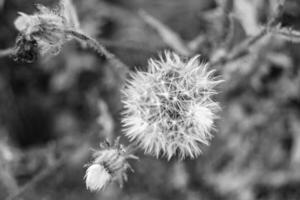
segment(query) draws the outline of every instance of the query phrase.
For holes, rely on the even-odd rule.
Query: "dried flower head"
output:
[[[16,44],[14,49],[12,55],[11,55],[15,61],[20,62],[27,63],[31,63],[38,59],[38,45],[37,41],[31,38],[27,38],[23,36],[25,35],[19,35],[16,40]]]
[[[100,151],[95,151],[94,156],[94,161],[90,164],[88,166],[85,177],[86,182],[86,186],[89,190],[94,191],[99,191],[107,185],[112,181],[117,180],[122,188],[123,182],[127,180],[127,176],[126,171],[129,169],[133,171],[127,160],[130,159],[137,159],[137,157],[127,152],[127,151],[123,146],[119,144],[119,139],[118,137],[112,146],[107,142],[100,144]]]
[[[77,15],[74,8],[69,0],[62,0],[58,8],[52,10],[46,7],[41,5],[37,5],[38,12],[32,15],[28,15],[19,11],[20,16],[15,20],[14,24],[17,30],[22,34],[28,39],[33,39],[37,41],[40,49],[41,54],[51,53],[52,54],[57,54],[66,40],[69,40],[70,38],[65,31],[69,29],[78,29],[79,24],[78,22]]]
[[[145,150],[145,153],[149,153],[159,157],[162,153],[169,159],[175,155],[177,155],[182,159],[186,157],[196,158],[201,152],[200,145],[204,144],[208,145],[211,137],[210,131],[212,130],[214,119],[219,108],[218,103],[214,102],[211,97],[217,92],[213,88],[222,81],[212,77],[214,71],[207,71],[207,65],[200,64],[196,56],[187,61],[184,60],[174,53],[166,52],[164,56],[160,56],[160,60],[156,60],[150,59],[147,72],[138,72],[131,74],[131,79],[123,90],[124,96],[123,102],[125,107],[123,121],[125,133],[131,141],[135,141],[139,147]]]

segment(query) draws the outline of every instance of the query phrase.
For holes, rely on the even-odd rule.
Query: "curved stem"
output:
[[[105,47],[93,38],[77,31],[73,30],[66,30],[65,32],[73,37],[78,40],[84,42],[98,54],[98,55],[103,56],[114,66],[119,70],[125,70],[126,73],[129,72],[129,67],[120,60],[112,53],[108,51]]]

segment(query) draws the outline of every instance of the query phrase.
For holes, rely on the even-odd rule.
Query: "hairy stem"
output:
[[[112,53],[107,50],[106,48],[93,38],[77,31],[73,30],[66,30],[65,32],[70,35],[77,39],[77,40],[81,41],[85,43],[91,48],[100,56],[104,56],[111,64],[117,68],[117,70],[125,71],[126,73],[129,71],[129,67],[125,64]]]

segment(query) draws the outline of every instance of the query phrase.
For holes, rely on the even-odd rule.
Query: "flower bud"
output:
[[[98,191],[105,187],[112,181],[117,180],[122,188],[123,182],[127,180],[127,169],[132,169],[127,160],[131,158],[132,159],[137,159],[137,157],[131,154],[128,154],[123,146],[119,144],[118,138],[112,147],[109,143],[100,144],[101,150],[94,152],[94,161],[90,164],[88,166],[85,177],[87,189],[94,191]]]

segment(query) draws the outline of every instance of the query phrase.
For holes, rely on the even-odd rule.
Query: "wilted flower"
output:
[[[41,5],[37,5],[38,12],[32,15],[28,15],[19,11],[20,16],[14,22],[16,29],[28,39],[33,39],[37,41],[41,52],[41,54],[51,53],[52,54],[57,54],[66,40],[71,38],[64,32],[69,29],[78,29],[79,25],[76,12],[71,3],[70,0],[62,0],[58,9],[52,10],[46,7]]]
[[[212,77],[214,70],[207,71],[207,65],[199,63],[196,56],[187,61],[184,60],[174,53],[165,52],[165,59],[161,55],[160,60],[154,60],[150,59],[147,72],[137,72],[131,74],[131,79],[123,91],[124,95],[124,104],[125,108],[123,120],[123,124],[125,128],[125,133],[131,141],[135,141],[147,153],[153,154],[157,157],[163,153],[168,159],[177,154],[181,159],[187,156],[193,158],[197,157],[201,152],[200,145],[204,144],[208,145],[214,120],[217,112],[219,108],[218,104],[211,99],[212,95],[216,93],[214,87],[221,82]]]
[[[31,38],[27,38],[23,36],[25,35],[19,35],[16,40],[16,44],[14,50],[12,54],[13,59],[16,61],[20,62],[31,63],[38,59],[38,45],[37,41]]]
[[[137,159],[137,157],[127,152],[123,145],[119,145],[119,139],[116,139],[115,143],[111,146],[108,142],[100,144],[101,150],[94,152],[94,161],[90,164],[88,166],[85,177],[86,182],[86,186],[89,190],[94,191],[100,190],[110,183],[112,181],[117,180],[120,184],[121,188],[123,186],[123,182],[127,180],[127,175],[126,173],[127,169],[131,169],[133,171],[127,160],[130,159]]]

